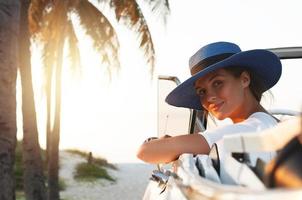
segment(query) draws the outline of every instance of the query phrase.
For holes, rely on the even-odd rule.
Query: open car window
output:
[[[264,177],[264,163],[259,158],[255,166],[249,163],[250,153],[265,151],[271,151],[279,150],[281,146],[273,136],[280,139],[281,134],[292,134],[300,133],[300,126],[295,126],[301,122],[292,125],[292,119],[288,121],[278,124],[275,129],[270,129],[257,138],[255,133],[252,137],[243,137],[240,135],[235,135],[230,138],[225,138],[224,143],[224,147],[228,147],[228,152],[233,154],[228,155],[220,154],[218,146],[214,146],[208,156],[202,155],[182,154],[179,158],[175,165],[169,165],[168,168],[157,168],[162,169],[159,175],[155,174],[158,180],[156,184],[150,184],[150,189],[154,186],[161,189],[160,193],[155,190],[149,189],[147,195],[154,194],[154,198],[150,198],[147,200],[160,199],[228,199],[230,196],[239,199],[254,198],[269,199],[301,199],[301,189],[297,190],[270,190],[261,179]],[[265,93],[261,103],[264,107],[282,121],[302,113],[302,79],[300,78],[302,70],[302,47],[298,48],[286,48],[270,49],[280,57],[283,65],[281,77],[279,81],[270,91]],[[170,106],[163,101],[170,91],[177,86],[174,82],[165,80],[165,82],[159,81],[159,94],[158,127],[159,135],[172,134],[170,133],[182,134],[199,132],[206,129],[210,129],[219,125],[233,123],[228,119],[219,121],[205,111],[199,111],[183,108],[178,108]],[[274,145],[268,145],[268,141],[274,141]],[[300,164],[298,167],[292,169],[301,169]],[[166,77],[166,79],[173,79],[173,77]],[[289,152],[288,149],[282,153]],[[285,127],[284,123],[289,123]],[[299,156],[301,154],[291,154]],[[286,156],[287,159],[292,155]],[[294,161],[300,161],[295,158]]]

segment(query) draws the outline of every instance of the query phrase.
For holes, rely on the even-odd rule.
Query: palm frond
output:
[[[110,0],[110,6],[114,9],[117,20],[119,21],[122,19],[129,23],[130,23],[131,26],[134,26],[139,21],[140,15],[138,5],[135,0]]]
[[[69,50],[68,50],[71,63],[71,72],[72,72],[74,76],[81,75],[81,67],[80,52],[78,46],[78,40],[76,36],[74,28],[72,23],[71,20],[68,20],[66,28],[66,33],[68,44]]]
[[[30,31],[33,35],[38,32],[40,32],[43,22],[43,18],[47,11],[47,6],[48,8],[51,4],[51,0],[31,0],[31,4],[30,5],[28,14],[29,26]]]
[[[118,21],[123,20],[128,27],[130,28],[134,28],[134,30],[138,33],[139,37],[140,48],[142,48],[147,61],[151,66],[151,71],[152,73],[154,69],[155,57],[155,52],[153,43],[150,31],[145,19],[145,18],[139,6],[135,0],[111,0],[110,5],[115,11],[116,17]]]
[[[56,56],[55,51],[55,42],[53,41],[48,41],[43,44],[42,53],[42,61],[43,65],[44,81],[43,86],[44,84],[44,92],[46,93],[48,87],[51,87],[51,79],[55,63]]]
[[[102,55],[102,60],[110,66],[113,67],[120,67],[118,56],[119,43],[116,34],[112,25],[103,14],[103,13],[99,11],[96,7],[86,0],[80,0],[79,4],[75,8],[75,12],[79,17],[80,24],[81,24],[86,32],[86,34],[90,36],[93,40],[94,44],[94,48]]]
[[[167,0],[145,0],[146,3],[149,4],[150,7],[152,12],[159,15],[159,18],[162,18],[164,22],[165,25],[167,21],[167,17],[170,13],[170,8],[169,1]]]
[[[42,51],[42,61],[45,68],[44,72],[46,78],[46,82],[48,82],[47,78],[51,77],[52,70],[55,67],[58,56],[57,54],[58,52],[57,50],[60,42],[65,42],[60,40],[61,38],[65,38],[65,29],[66,29],[65,25],[68,21],[67,14],[67,5],[65,1],[58,1],[54,6],[53,4],[51,10],[44,15],[42,25],[40,31],[36,33],[38,36],[39,43],[43,46]]]
[[[143,48],[145,57],[146,57],[147,61],[147,63],[149,63],[151,67],[151,72],[152,74],[154,70],[155,60],[155,52],[152,38],[148,27],[147,24],[144,24],[145,22],[142,24],[140,24],[139,29],[139,33],[141,33],[140,38],[141,42],[140,43],[140,47]]]

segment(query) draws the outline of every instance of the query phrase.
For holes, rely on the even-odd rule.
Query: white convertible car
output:
[[[172,200],[227,199],[302,199],[302,142],[301,121],[302,87],[301,83],[302,61],[302,47],[268,49],[278,55],[282,62],[283,68],[281,79],[272,89],[274,103],[268,99],[264,98],[263,105],[269,108],[272,113],[282,121],[276,127],[262,132],[242,135],[238,134],[224,137],[223,141],[224,155],[220,155],[218,145],[213,146],[209,155],[197,155],[183,154],[173,163],[157,167],[150,176],[150,181],[144,195],[144,200]],[[219,123],[230,123],[227,121],[218,121],[209,117],[206,112],[173,107],[163,103],[165,95],[172,89],[173,85],[180,83],[177,77],[159,76],[159,87],[161,91],[159,97],[159,136],[176,132],[193,134],[215,126]],[[277,151],[277,156],[268,164],[258,159],[255,167],[250,164],[249,153]]]

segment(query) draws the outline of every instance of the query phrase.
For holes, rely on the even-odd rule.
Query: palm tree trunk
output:
[[[49,153],[48,172],[48,187],[49,185],[48,194],[48,200],[59,200],[59,142],[60,138],[61,106],[61,89],[62,85],[61,82],[63,57],[64,39],[64,28],[62,28],[62,34],[60,34],[60,39],[59,37],[58,42],[57,61],[55,71],[55,80],[56,78],[55,85],[56,90],[55,103],[55,111],[54,126],[52,132],[51,130],[50,145]]]
[[[22,92],[22,102],[23,124],[23,152],[24,180],[24,189],[27,200],[46,200],[46,190],[44,180],[43,169],[43,165],[41,155],[41,150],[39,145],[38,136],[35,107],[34,100],[34,95],[32,81],[31,66],[30,57],[31,59],[30,49],[30,45],[28,25],[28,9],[30,4],[30,0],[22,0],[21,3],[20,23],[19,52],[19,56],[20,64],[19,66],[21,78]]]
[[[19,0],[1,0],[0,3],[0,72],[0,200],[15,200],[15,183],[13,173],[13,169],[15,156],[16,138],[16,86],[17,68],[18,38],[19,24],[20,4]]]
[[[47,118],[46,127],[46,167],[48,168],[50,150],[51,136],[52,132],[51,127],[51,106],[52,92],[51,88],[52,84],[53,70],[52,65],[50,68],[50,66],[45,70],[47,70],[46,77],[46,99],[47,113],[46,120]]]

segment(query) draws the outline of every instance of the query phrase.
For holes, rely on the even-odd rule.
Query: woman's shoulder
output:
[[[205,137],[208,142],[210,146],[215,142],[222,138],[225,135],[243,133],[248,133],[261,131],[265,129],[270,128],[276,125],[277,125],[277,121],[269,114],[262,112],[256,112],[251,115],[245,120],[239,123],[224,125],[213,129],[207,130],[201,134]]]
[[[269,114],[264,112],[256,112],[251,115],[245,120],[241,122],[233,124],[223,125],[210,130],[205,131],[210,133],[217,132],[224,134],[222,133],[235,132],[246,132],[255,131],[266,128],[274,126],[278,123],[277,122],[275,118]]]
[[[246,124],[250,124],[254,126],[259,126],[263,128],[268,128],[277,125],[278,122],[277,121],[271,114],[263,112],[256,112],[251,115],[244,121],[241,123]]]

